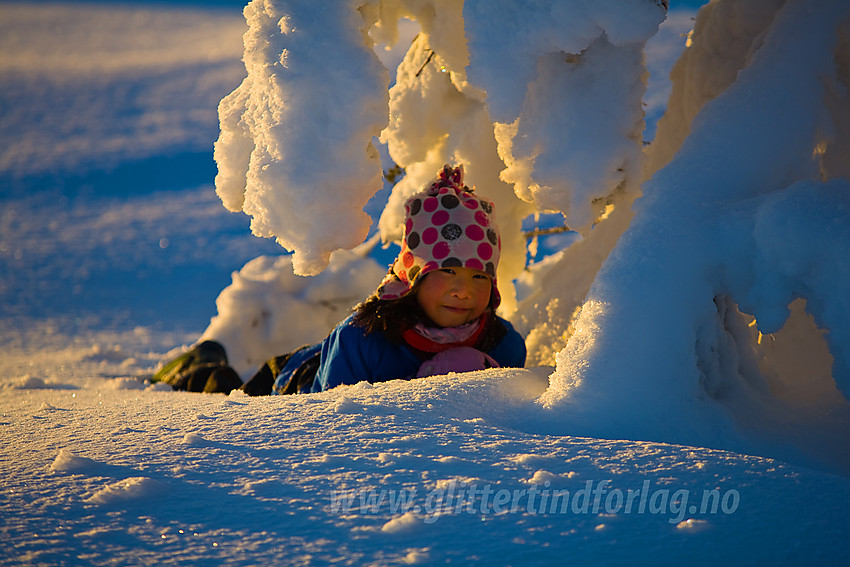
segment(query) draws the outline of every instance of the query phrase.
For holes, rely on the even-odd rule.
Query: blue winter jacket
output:
[[[319,392],[344,384],[355,384],[361,381],[379,382],[397,379],[408,379],[415,376],[422,362],[418,355],[406,345],[393,343],[381,332],[366,334],[363,328],[353,323],[353,316],[349,316],[333,330],[325,340],[300,352],[287,363],[278,380],[285,378],[291,373],[292,365],[296,365],[320,352],[320,363],[310,391]],[[507,329],[505,336],[487,353],[503,367],[523,367],[526,359],[526,347],[523,338],[506,320],[496,317]],[[282,384],[275,383],[275,391],[280,391]]]

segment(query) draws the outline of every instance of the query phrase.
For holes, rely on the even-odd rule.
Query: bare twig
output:
[[[418,78],[420,75],[424,70],[424,69],[427,65],[433,58],[435,54],[435,53],[433,49],[429,49],[429,54],[426,60],[419,69],[415,75]]]
[[[569,232],[572,230],[567,226],[556,227],[539,229],[533,229],[533,230],[524,232],[523,234],[526,239],[530,239],[536,237],[545,235],[561,233],[565,232]]]

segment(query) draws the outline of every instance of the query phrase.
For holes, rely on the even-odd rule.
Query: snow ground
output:
[[[633,441],[610,441],[535,433],[520,417],[546,382],[530,372],[494,371],[407,383],[345,387],[315,396],[255,399],[141,390],[138,383],[113,378],[83,387],[53,383],[47,389],[3,390],[3,427],[18,431],[4,445],[3,543],[5,564],[196,564],[204,562],[243,564],[540,564],[561,562],[565,556],[574,564],[655,564],[682,562],[697,564],[840,564],[846,557],[847,526],[842,513],[850,493],[847,480],[760,458],[707,449]],[[716,490],[720,504],[716,513],[699,513],[704,491]],[[542,500],[558,490],[571,491],[566,510]],[[340,492],[354,497],[354,509],[346,511],[331,499]],[[384,498],[410,497],[407,508],[376,501]],[[638,495],[627,513],[625,495],[646,493],[643,513]],[[480,492],[473,501],[467,496],[473,487]],[[603,487],[597,506],[593,490]]]
[[[135,377],[150,372],[172,347],[193,342],[209,322],[215,297],[244,263],[259,254],[278,254],[275,244],[249,236],[245,217],[225,212],[213,191],[210,147],[218,132],[214,107],[241,80],[241,15],[235,10],[157,5],[153,7],[70,4],[0,4],[0,138],[7,141],[0,150],[0,425],[3,444],[0,450],[0,565],[150,564],[544,564],[548,563],[607,564],[847,564],[850,530],[844,514],[850,494],[849,478],[767,458],[714,449],[629,440],[574,438],[534,402],[552,369],[498,370],[371,386],[361,384],[316,395],[265,399],[184,394],[151,388]],[[134,59],[154,44],[161,49],[157,57]],[[112,66],[119,45],[128,48],[125,60]],[[87,46],[86,58],[75,57],[72,46]],[[410,501],[393,507],[386,499],[403,496]]]

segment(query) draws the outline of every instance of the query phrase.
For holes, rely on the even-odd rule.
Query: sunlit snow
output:
[[[0,3],[0,473],[0,564],[558,564],[847,564],[845,505],[850,499],[848,368],[850,226],[848,128],[850,7],[844,1],[714,0],[695,17],[699,3],[674,2],[666,19],[656,0],[585,2],[474,0],[292,2],[255,0],[243,16],[241,2]],[[266,358],[320,338],[378,283],[396,249],[382,247],[399,236],[400,203],[447,161],[462,161],[477,192],[497,202],[505,249],[500,273],[504,313],[527,338],[530,368],[491,370],[415,380],[345,386],[318,394],[256,398],[175,392],[144,380],[162,362],[203,337],[219,339],[244,379]],[[521,232],[541,207],[578,231],[528,240]],[[377,177],[395,162],[407,169],[393,189]],[[673,70],[671,85],[663,79],[688,39],[689,46]],[[297,251],[286,255],[274,239]]]

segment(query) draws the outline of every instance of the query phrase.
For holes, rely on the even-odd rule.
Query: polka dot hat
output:
[[[436,178],[425,190],[410,197],[405,203],[405,225],[401,251],[378,290],[380,299],[394,299],[406,295],[413,287],[419,278],[434,270],[453,267],[466,267],[484,271],[493,278],[493,306],[498,306],[500,298],[496,284],[496,270],[500,253],[500,237],[494,220],[493,203],[475,196],[471,189],[463,184],[463,168],[445,165]]]

